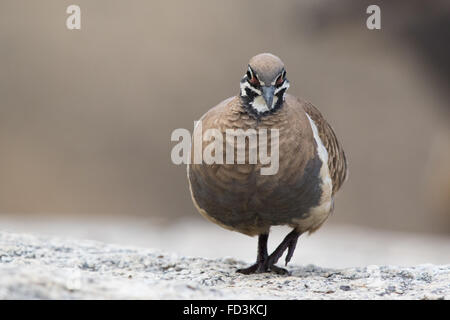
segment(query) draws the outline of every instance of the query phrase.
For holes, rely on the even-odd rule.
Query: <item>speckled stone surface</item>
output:
[[[232,258],[206,259],[199,257],[186,257],[150,249],[112,245],[93,241],[77,240],[0,232],[0,299],[7,299],[450,299],[450,265],[422,265],[406,267],[373,265],[359,268],[332,269],[309,265],[305,266],[295,265],[288,266],[291,275],[261,274],[247,276],[236,273],[236,269],[245,266],[244,262]]]

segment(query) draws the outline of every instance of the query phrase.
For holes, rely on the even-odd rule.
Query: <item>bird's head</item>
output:
[[[258,117],[270,114],[281,107],[283,103],[286,90],[289,88],[289,82],[286,78],[286,73],[284,64],[279,57],[269,53],[263,53],[257,55],[250,59],[246,73],[240,83],[240,96],[244,105],[247,110]]]

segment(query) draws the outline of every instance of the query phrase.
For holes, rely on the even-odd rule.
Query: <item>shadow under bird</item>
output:
[[[299,236],[306,232],[313,232],[322,226],[334,209],[334,197],[347,177],[347,161],[343,150],[332,128],[324,118],[318,109],[308,102],[286,93],[289,85],[284,64],[276,55],[265,53],[254,56],[249,62],[246,73],[240,82],[240,94],[223,101],[201,117],[202,126],[196,126],[193,136],[209,129],[219,130],[225,137],[227,129],[257,130],[264,129],[277,129],[279,133],[279,168],[277,173],[272,175],[262,175],[260,171],[262,164],[239,163],[225,164],[216,163],[210,164],[193,162],[194,152],[194,143],[191,150],[191,161],[188,165],[187,172],[192,199],[198,211],[207,219],[227,229],[258,237],[257,259],[255,264],[237,271],[246,274],[267,272],[288,273],[285,269],[275,265],[287,249],[287,254],[285,258],[286,265],[292,258]],[[270,227],[277,225],[287,225],[293,228],[272,254],[268,254],[267,244]],[[202,141],[203,151],[208,142]]]

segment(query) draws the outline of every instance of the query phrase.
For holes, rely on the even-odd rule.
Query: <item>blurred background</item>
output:
[[[191,202],[184,166],[172,165],[170,135],[176,127],[192,130],[194,121],[219,102],[238,93],[240,80],[251,57],[260,52],[272,52],[284,60],[291,85],[289,92],[310,101],[318,107],[332,125],[343,144],[349,161],[350,176],[336,200],[336,209],[324,228],[305,240],[296,254],[297,263],[322,263],[329,266],[356,263],[450,263],[450,239],[450,1],[333,1],[329,0],[287,1],[121,1],[1,0],[0,5],[0,229],[74,236],[164,249],[186,254],[213,256],[229,255],[252,260],[257,240],[224,230],[203,220]],[[68,30],[66,9],[71,3],[81,6],[81,30]],[[372,3],[381,7],[381,30],[368,30],[366,9]],[[285,229],[274,232],[274,243],[284,235]]]

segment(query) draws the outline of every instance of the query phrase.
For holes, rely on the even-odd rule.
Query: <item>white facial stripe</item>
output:
[[[251,77],[253,77],[253,72],[251,68],[250,67],[249,65],[248,70],[249,74],[250,72]]]
[[[278,80],[280,76],[284,79],[282,80],[286,80],[283,78],[285,78],[286,72],[284,71],[276,77],[274,81],[271,82],[271,85],[275,85],[276,81]]]
[[[289,87],[290,86],[288,81],[286,80],[285,80],[282,86],[276,89],[274,93],[275,95],[279,93],[282,89],[286,89],[286,91]]]
[[[278,100],[278,97],[276,96],[274,96],[271,109],[273,109],[275,106]]]
[[[263,81],[262,82],[256,73],[255,75],[250,67],[249,65],[248,70],[249,74],[250,72],[251,77],[254,77],[255,76],[258,80],[260,83],[260,84],[264,86],[265,84]]]
[[[253,87],[246,81],[240,83],[241,93],[242,96],[246,96],[247,94],[245,89],[248,88],[257,94],[260,95],[262,94],[261,91]]]
[[[240,86],[241,96],[247,96],[246,90],[244,89],[248,86],[246,86],[246,82],[242,83],[241,81]]]

